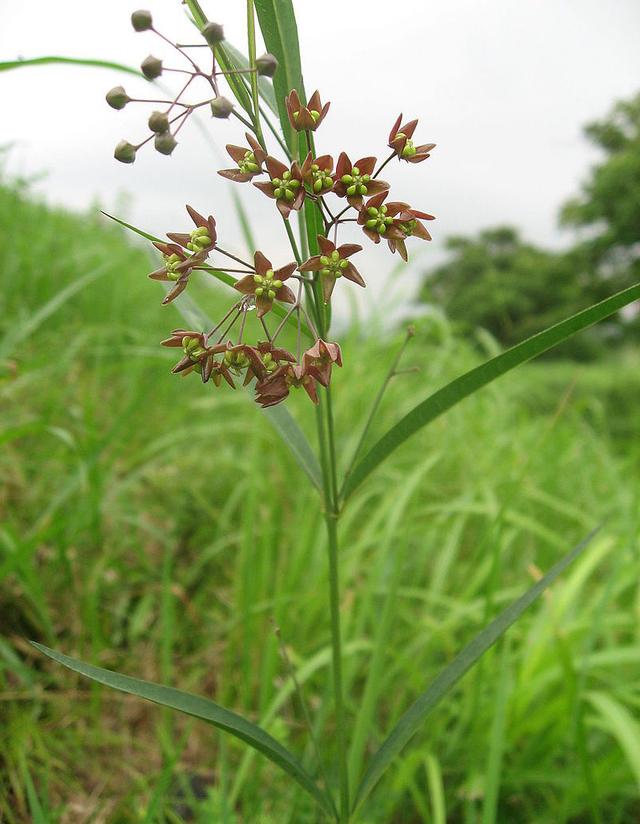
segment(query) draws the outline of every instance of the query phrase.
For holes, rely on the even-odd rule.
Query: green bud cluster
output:
[[[411,221],[402,222],[398,224],[401,229],[407,238],[412,236],[417,225],[417,220],[409,220]]]
[[[417,149],[416,149],[412,140],[407,139],[401,153],[402,158],[408,158],[413,156],[417,153]]]
[[[319,120],[321,115],[318,111],[314,110],[309,110],[309,113],[315,124]],[[297,121],[300,116],[300,110],[293,113],[294,120]]]
[[[246,173],[259,173],[260,168],[256,161],[255,154],[251,151],[247,151],[242,159],[238,162],[238,166],[241,172]]]
[[[182,273],[176,270],[177,265],[183,261],[177,254],[174,253],[170,255],[163,255],[167,277],[172,281],[176,281],[181,277]]]
[[[320,270],[321,276],[338,278],[342,276],[343,272],[348,266],[349,264],[347,260],[341,259],[338,250],[333,250],[329,256],[320,256],[320,262],[323,268]]]
[[[347,187],[346,192],[348,196],[367,195],[368,191],[367,184],[371,181],[371,176],[367,174],[361,175],[358,167],[353,167],[350,174],[342,175],[341,182]]]
[[[275,278],[274,272],[271,268],[264,275],[256,274],[253,278],[256,285],[255,293],[256,297],[266,297],[271,301],[275,299],[277,292],[283,285],[281,280]]]
[[[311,169],[313,182],[312,187],[314,193],[318,194],[333,187],[334,182],[330,172],[320,169],[317,164],[312,164]]]
[[[273,373],[279,367],[279,363],[273,357],[272,352],[267,352],[261,355],[261,360],[263,365],[268,374]]]
[[[373,207],[368,207],[367,210],[368,218],[365,223],[366,228],[381,234],[385,234],[388,228],[393,222],[393,218],[387,215],[387,206],[383,204],[379,208]]]
[[[198,338],[186,336],[182,339],[182,343],[184,354],[187,356],[195,363],[206,353],[206,349],[201,346],[201,342]]]
[[[224,355],[224,362],[226,366],[237,374],[238,374],[249,366],[249,360],[245,353],[241,351],[235,351],[227,350]]]
[[[283,199],[291,203],[295,199],[296,193],[300,186],[300,181],[292,177],[292,171],[288,170],[283,173],[282,179],[278,178],[273,178],[272,180],[274,196],[278,199]]]
[[[195,253],[198,253],[211,246],[212,241],[207,227],[198,227],[190,232],[190,242],[186,244],[186,248]]]

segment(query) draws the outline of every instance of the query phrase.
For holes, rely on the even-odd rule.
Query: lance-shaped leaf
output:
[[[264,755],[288,774],[311,795],[324,811],[331,814],[332,808],[329,800],[295,756],[264,730],[252,722],[206,698],[161,685],[128,676],[82,662],[37,643],[31,642],[37,649],[55,661],[92,680],[123,692],[134,695],[205,721],[243,741]]]
[[[139,69],[134,68],[118,63],[109,61],[90,59],[72,58],[61,56],[41,56],[43,57],[0,62],[0,71],[5,71],[30,66],[34,66],[54,64],[67,64],[103,68],[121,71],[142,77],[143,76]]]
[[[512,369],[552,348],[582,330],[613,314],[640,297],[640,284],[636,284],[604,300],[537,334],[457,378],[416,406],[385,434],[370,450],[346,478],[341,495],[342,499],[348,498],[370,473],[398,447],[419,430],[465,398]]]
[[[530,589],[501,613],[464,648],[436,678],[399,720],[387,738],[373,757],[359,786],[354,804],[354,810],[364,801],[391,763],[423,724],[426,718],[435,707],[452,689],[463,676],[562,572],[583,552],[598,530],[596,529],[556,564]]]

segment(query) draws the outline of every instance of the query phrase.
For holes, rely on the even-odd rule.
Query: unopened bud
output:
[[[155,149],[160,153],[164,155],[170,155],[173,151],[177,144],[175,137],[169,132],[168,131],[156,135],[154,142]]]
[[[275,56],[269,53],[267,53],[256,59],[256,67],[259,75],[269,77],[273,77],[278,66],[278,62]]]
[[[213,117],[220,118],[228,118],[233,110],[233,105],[231,101],[224,97],[220,96],[211,101],[211,109]]]
[[[152,16],[150,12],[146,10],[137,10],[131,14],[131,22],[135,31],[138,32],[149,30],[152,26]]]
[[[208,22],[204,27],[201,32],[209,45],[214,45],[224,40],[224,35],[223,26],[214,22]]]
[[[136,153],[136,147],[127,141],[122,139],[117,145],[114,152],[114,158],[121,162],[130,164],[135,161]]]
[[[130,100],[130,99],[122,86],[116,86],[107,93],[105,98],[109,106],[117,110],[123,109]]]
[[[148,122],[148,126],[150,130],[156,133],[163,133],[169,131],[169,122],[167,114],[159,111],[154,111],[150,116]]]
[[[147,79],[152,80],[158,77],[162,74],[162,61],[154,56],[150,55],[141,63],[141,68],[142,72]]]

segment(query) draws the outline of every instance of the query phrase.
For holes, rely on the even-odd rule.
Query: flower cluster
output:
[[[316,210],[316,223],[323,231],[309,240],[311,255],[301,260],[292,241],[295,260],[276,267],[260,250],[249,263],[220,247],[215,219],[186,206],[194,228],[187,232],[168,232],[166,242],[154,242],[164,261],[149,277],[169,284],[163,303],[171,303],[188,287],[193,271],[227,273],[240,297],[210,332],[177,329],[162,344],[181,349],[181,358],[172,371],[183,374],[198,373],[204,383],[254,385],[256,402],[265,408],[283,401],[293,388],[302,388],[314,403],[319,402],[318,386],[329,387],[333,365],[343,365],[339,344],[327,340],[327,305],[340,278],[363,287],[367,284],[351,259],[363,249],[359,243],[338,242],[338,233],[350,226],[376,244],[385,241],[389,250],[408,260],[407,242],[412,238],[431,240],[424,222],[434,217],[404,201],[390,199],[390,184],[379,176],[393,159],[415,165],[429,158],[434,143],[414,144],[417,119],[405,123],[399,114],[386,141],[391,153],[381,162],[369,154],[353,161],[344,150],[335,156],[315,152],[315,135],[331,108],[316,90],[306,103],[300,90],[291,90],[284,102],[289,125],[299,134],[300,153],[289,153],[283,141],[280,145],[287,156],[282,159],[269,153],[256,112],[249,123],[219,91],[218,82],[227,74],[216,67],[216,47],[225,39],[221,25],[207,22],[201,32],[212,53],[212,70],[204,72],[184,49],[162,35],[191,65],[186,83],[164,111],[153,111],[147,122],[152,135],[135,146],[123,140],[114,153],[121,162],[132,163],[139,148],[153,138],[156,150],[169,155],[177,144],[175,136],[192,112],[207,104],[215,118],[234,116],[251,129],[245,132],[245,145],[228,144],[226,149],[234,165],[217,173],[233,183],[250,183],[274,202],[277,211],[286,224],[294,212]],[[181,97],[197,77],[206,82],[210,92],[205,100],[187,105]],[[267,53],[242,73],[271,77],[278,63]],[[139,11],[132,15],[134,30],[156,32],[149,12]],[[140,67],[149,80],[167,70],[159,59],[149,56]],[[108,104],[119,110],[132,100],[120,86],[107,93]],[[281,343],[283,335],[296,330],[295,353]],[[294,238],[287,224],[289,238]]]

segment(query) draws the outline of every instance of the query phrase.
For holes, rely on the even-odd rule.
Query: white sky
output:
[[[420,118],[416,139],[439,144],[431,158],[418,166],[390,164],[388,179],[394,195],[436,215],[431,245],[412,244],[421,251],[402,281],[415,282],[416,271],[441,259],[444,237],[502,223],[516,224],[531,241],[558,247],[569,240],[556,227],[557,207],[576,190],[598,154],[582,139],[581,125],[606,113],[614,100],[632,95],[640,86],[640,2],[634,0],[470,0],[381,2],[377,0],[324,0],[321,4],[300,0],[296,4],[307,92],[319,87],[333,107],[317,135],[319,149],[337,156],[342,148],[354,159],[367,153],[385,157],[388,131],[398,113]],[[238,121],[204,121],[221,150],[218,161],[192,123],[179,134],[180,144],[170,159],[144,149],[132,167],[112,160],[113,147],[122,136],[136,142],[146,135],[146,119],[153,106],[132,105],[117,113],[104,103],[104,92],[120,82],[133,96],[157,96],[151,84],[108,70],[47,66],[0,73],[0,93],[4,108],[0,144],[13,143],[10,169],[29,174],[45,172],[37,187],[50,201],[82,209],[97,202],[156,234],[186,226],[184,203],[217,217],[225,246],[244,251],[225,181],[214,173],[227,165],[224,143],[243,141]],[[0,60],[51,54],[108,59],[137,66],[150,51],[177,68],[180,60],[151,33],[134,34],[128,19],[136,0],[0,2]],[[263,249],[278,265],[290,259],[287,243],[270,201],[248,184],[238,188],[255,217],[256,236]],[[172,37],[195,42],[179,0],[142,1],[161,30]],[[244,2],[206,2],[202,3],[211,18],[223,23],[228,40],[245,52]],[[386,273],[397,260],[362,237],[367,252],[358,265],[371,286],[369,297],[379,302]]]

